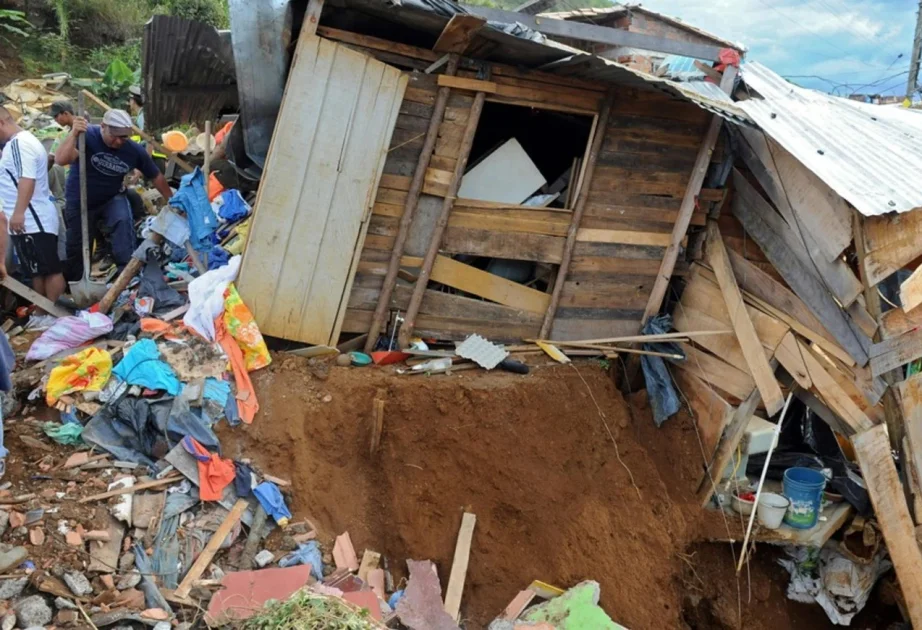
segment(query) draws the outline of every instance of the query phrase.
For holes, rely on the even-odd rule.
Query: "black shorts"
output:
[[[49,276],[63,272],[63,264],[58,255],[58,237],[54,233],[43,233],[19,234],[12,234],[11,239],[21,266],[31,276]]]

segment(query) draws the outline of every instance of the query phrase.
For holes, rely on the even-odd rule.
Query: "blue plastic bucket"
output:
[[[816,525],[821,509],[823,493],[826,483],[826,478],[821,472],[807,468],[795,467],[785,470],[783,481],[783,495],[790,500],[791,504],[785,516],[784,521],[787,525],[797,529],[810,529]]]

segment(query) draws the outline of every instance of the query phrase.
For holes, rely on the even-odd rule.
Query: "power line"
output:
[[[816,0],[822,5],[828,9],[832,14],[836,18],[845,25],[847,29],[859,37],[864,39],[873,45],[877,46],[879,43],[871,39],[851,26],[851,23],[845,19],[830,5],[824,0]]]

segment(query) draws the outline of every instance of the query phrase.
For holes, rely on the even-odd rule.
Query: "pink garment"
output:
[[[113,328],[112,320],[104,314],[98,313],[82,312],[76,316],[58,318],[53,325],[34,341],[27,354],[26,359],[32,361],[38,361],[46,359],[62,351],[76,348],[96,338],[109,333]]]

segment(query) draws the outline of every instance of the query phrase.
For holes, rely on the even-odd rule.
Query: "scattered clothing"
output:
[[[279,566],[283,568],[300,565],[310,565],[311,569],[311,574],[315,579],[319,581],[323,580],[323,568],[322,555],[320,550],[319,543],[315,540],[311,540],[304,543],[299,544],[297,549],[286,556],[279,561]]]
[[[256,496],[266,513],[271,516],[280,526],[284,526],[290,520],[292,516],[277,485],[271,482],[265,481],[253,488],[253,494]]]
[[[241,260],[241,256],[233,256],[226,266],[208,272],[189,283],[188,292],[190,307],[183,320],[187,326],[209,341],[215,341],[215,319],[222,315],[225,307],[224,293],[231,282],[235,280],[238,274]]]
[[[92,346],[82,351],[67,357],[56,367],[51,371],[46,389],[46,401],[49,406],[54,406],[62,396],[79,391],[101,391],[107,383],[111,375],[113,366],[111,356],[107,351]]]
[[[250,214],[251,209],[237,189],[231,189],[223,192],[213,205],[217,207],[218,216],[225,221],[229,223],[233,223],[242,219]]]
[[[227,400],[231,393],[230,383],[213,377],[206,377],[204,387],[203,397],[208,400],[211,400],[219,404],[223,407],[226,406]]]
[[[204,501],[218,501],[222,498],[224,488],[234,481],[236,473],[233,461],[222,459],[219,455],[210,452],[190,436],[186,436],[182,441],[183,446],[187,452],[195,458],[198,463],[199,479],[199,488],[200,498]]]
[[[27,360],[38,361],[46,359],[62,351],[78,347],[98,337],[110,333],[113,327],[112,320],[106,315],[99,313],[80,312],[78,315],[60,318],[32,344],[27,354]]]
[[[59,444],[66,445],[77,445],[82,443],[82,433],[84,429],[83,425],[79,423],[70,423],[60,424],[49,422],[43,425],[43,430],[45,434]]]
[[[227,330],[223,318],[218,317],[215,321],[218,342],[224,350],[232,367],[237,391],[236,398],[238,411],[242,421],[248,424],[252,423],[259,408],[256,393],[246,368],[243,354],[237,343]]]
[[[235,286],[232,282],[225,291],[225,303],[224,320],[227,330],[237,342],[243,354],[246,371],[251,372],[266,367],[271,363],[271,357],[262,335],[252,314],[240,297]]]
[[[218,226],[218,222],[211,207],[205,187],[204,176],[200,168],[196,168],[195,172],[182,176],[180,188],[170,201],[170,205],[184,211],[188,221],[191,235],[189,240],[195,250],[205,252],[212,248],[211,235]]]
[[[137,385],[154,390],[163,390],[174,396],[179,394],[182,386],[169,365],[160,359],[160,353],[154,341],[150,339],[143,339],[132,345],[126,352],[124,357],[114,369],[114,374],[124,381],[132,385]]]
[[[32,314],[26,324],[25,329],[26,331],[42,332],[52,327],[57,320],[57,318],[51,315],[46,314],[42,315],[38,314]]]
[[[234,464],[236,471],[236,475],[234,480],[235,490],[238,497],[243,498],[252,495],[254,472],[251,467],[239,461],[235,461]]]

